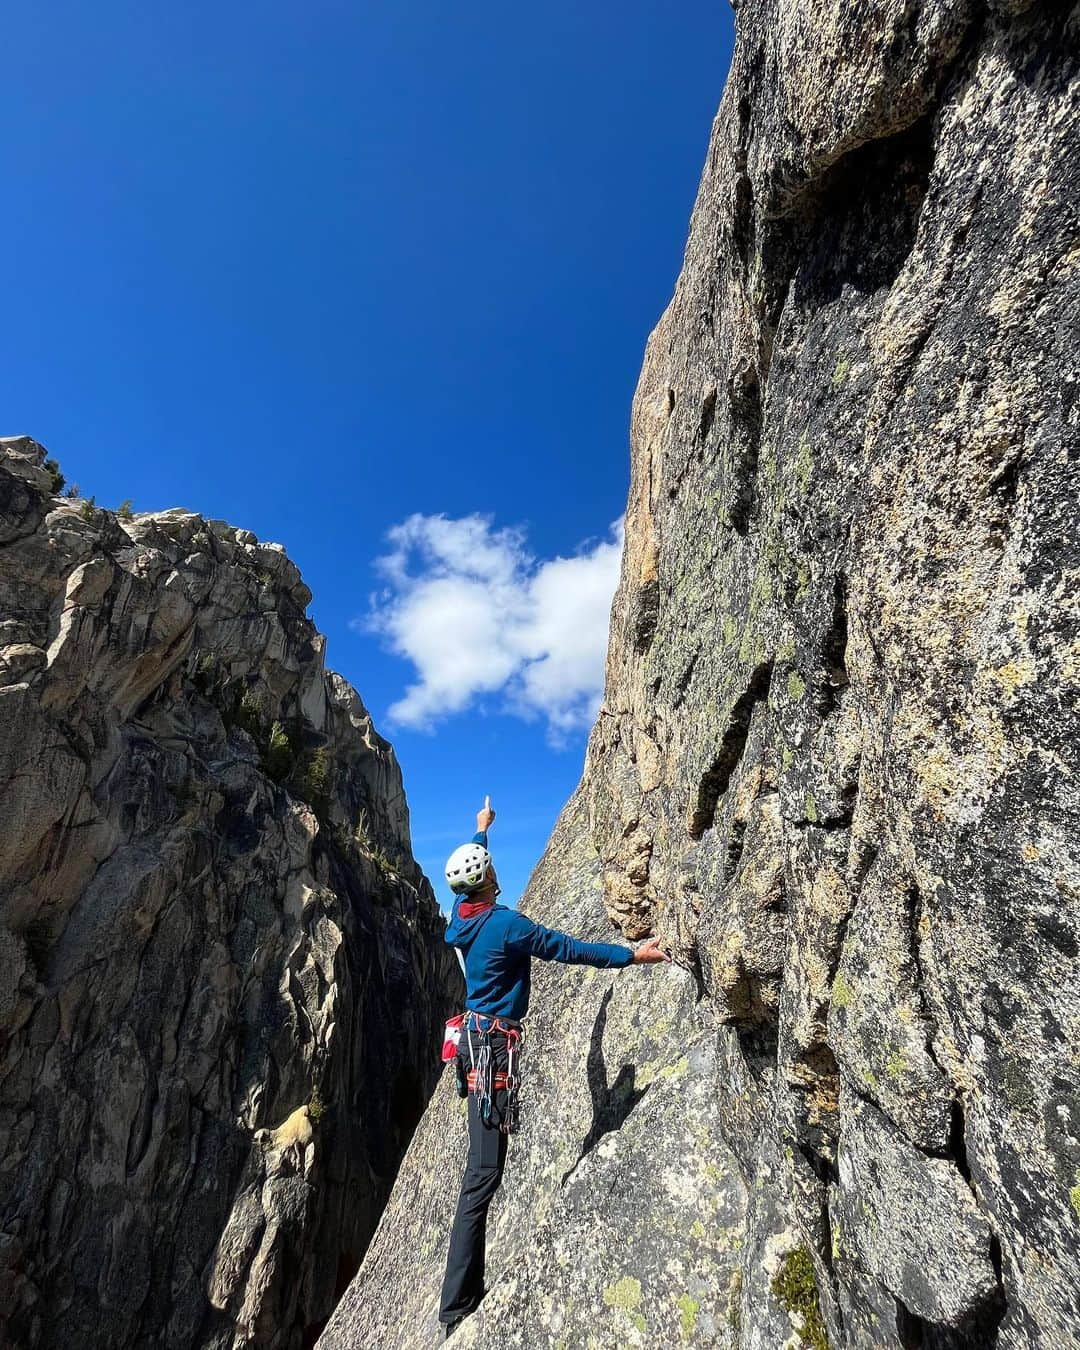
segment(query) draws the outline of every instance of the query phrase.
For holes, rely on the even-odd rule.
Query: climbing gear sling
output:
[[[462,1021],[469,1063],[466,1079],[468,1093],[475,1094],[481,1119],[487,1125],[492,1125],[494,1113],[493,1093],[506,1092],[506,1103],[502,1120],[496,1122],[499,1129],[508,1134],[516,1133],[519,1125],[520,1056],[525,1034],[523,1025],[515,1021],[467,1010]],[[495,1068],[495,1048],[492,1043],[492,1033],[505,1038],[506,1070]],[[465,1059],[461,1054],[459,1064]]]

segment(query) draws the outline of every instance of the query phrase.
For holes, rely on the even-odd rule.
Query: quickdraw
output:
[[[520,1085],[519,1066],[521,1049],[524,1041],[524,1029],[522,1024],[467,1010],[464,1016],[463,1026],[469,1057],[469,1068],[467,1076],[467,1091],[477,1096],[480,1115],[485,1124],[491,1124],[494,1110],[493,1095],[494,1091],[506,1091],[506,1107],[498,1127],[508,1135],[518,1131],[520,1118],[518,1097]],[[495,1069],[491,1032],[503,1034],[506,1040],[507,1066],[505,1071]]]

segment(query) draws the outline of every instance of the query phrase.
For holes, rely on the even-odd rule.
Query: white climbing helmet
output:
[[[474,842],[459,846],[448,858],[445,868],[446,881],[454,893],[468,893],[480,887],[485,881],[491,861],[491,855],[485,847]]]

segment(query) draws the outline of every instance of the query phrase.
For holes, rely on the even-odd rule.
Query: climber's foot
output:
[[[465,1318],[460,1318],[450,1323],[445,1324],[445,1333],[444,1340],[449,1340],[453,1334],[461,1325]]]

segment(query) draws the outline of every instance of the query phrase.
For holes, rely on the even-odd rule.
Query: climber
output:
[[[486,797],[473,840],[455,850],[446,863],[445,876],[457,898],[445,938],[463,957],[466,979],[466,1011],[453,1030],[461,1036],[455,1057],[459,1084],[468,1094],[468,1156],[450,1239],[439,1314],[447,1337],[477,1308],[484,1294],[485,1238],[488,1207],[502,1179],[508,1137],[517,1124],[518,1062],[530,992],[531,958],[608,968],[670,961],[655,938],[634,949],[620,945],[586,942],[542,926],[514,909],[495,904],[500,891],[486,836],[496,817]]]

